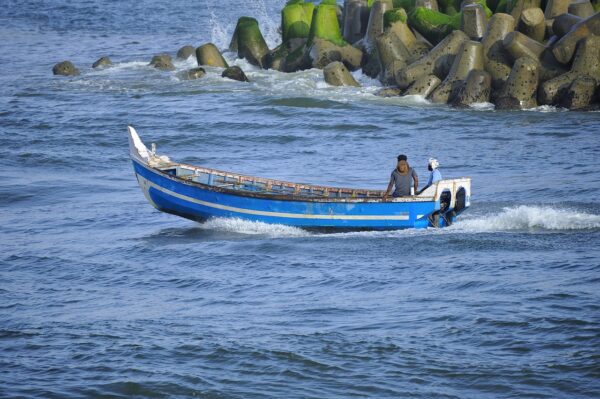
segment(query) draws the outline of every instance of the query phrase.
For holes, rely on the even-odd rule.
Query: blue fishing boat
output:
[[[149,151],[133,127],[128,127],[130,155],[138,182],[147,200],[158,210],[197,221],[204,221],[212,217],[238,218],[245,220],[310,228],[385,229],[443,227],[452,224],[458,215],[470,206],[470,178],[449,179],[440,181],[417,195],[384,199],[382,190],[331,187],[290,182],[250,176],[175,162],[165,155],[157,155],[155,143]]]

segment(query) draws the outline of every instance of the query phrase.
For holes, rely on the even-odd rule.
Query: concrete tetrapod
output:
[[[165,71],[170,71],[175,70],[175,68],[172,62],[172,59],[170,55],[166,54],[162,54],[158,55],[154,55],[152,59],[149,64],[157,69],[159,69]]]
[[[369,16],[369,9],[367,0],[345,0],[344,2],[342,31],[343,37],[348,43],[353,44],[357,42],[363,38],[366,32]]]
[[[109,57],[101,57],[101,58],[94,62],[92,66],[92,68],[104,68],[113,65],[113,64]]]
[[[568,12],[568,8],[571,0],[548,0],[545,9],[545,19],[550,20],[560,15]]]
[[[239,66],[232,66],[227,68],[223,71],[221,75],[222,77],[243,82],[249,82],[249,80],[243,71]]]
[[[422,40],[419,40],[411,30],[405,21],[397,21],[390,24],[390,26],[386,28],[386,30],[394,33],[402,42],[408,50],[410,54],[410,58],[408,62],[412,62],[427,54],[432,47]]]
[[[552,26],[552,30],[553,34],[559,38],[561,38],[571,30],[575,25],[583,20],[583,19],[577,16],[570,14],[563,14],[556,17],[553,21]]]
[[[478,40],[482,38],[487,28],[487,17],[484,8],[481,4],[469,4],[462,7],[461,30],[465,32],[470,39],[474,40]]]
[[[518,31],[519,31],[533,39],[541,43],[544,39],[546,31],[546,24],[545,20],[544,13],[541,8],[530,8],[523,11],[520,19],[517,26]]]
[[[314,9],[314,3],[306,2],[300,0],[300,1],[286,5],[281,12],[282,42],[287,42],[291,39],[299,38],[304,39],[308,38],[312,21]]]
[[[195,54],[195,49],[196,48],[191,45],[187,45],[182,47],[178,50],[176,57],[181,60],[186,60],[191,56]]]
[[[510,13],[517,22],[520,18],[523,11],[530,8],[541,8],[541,0],[517,0],[512,2],[512,8],[510,11]]]
[[[509,77],[501,94],[496,100],[496,109],[525,109],[537,106],[536,97],[536,91],[538,87],[539,73],[539,61],[527,57],[523,57],[516,60]]]
[[[409,52],[406,48],[402,41],[398,38],[394,32],[388,30],[387,32],[379,36],[376,40],[377,50],[381,67],[380,80],[386,85],[390,85],[395,83],[394,72],[394,68],[401,68],[405,66],[410,58]]]
[[[350,45],[339,46],[329,41],[321,39],[314,39],[311,47],[309,48],[308,55],[312,63],[312,67],[320,69],[335,61],[341,61],[352,71],[359,69],[361,65],[363,56],[362,51]]]
[[[580,76],[573,81],[559,105],[563,107],[573,110],[585,109],[589,106],[594,96],[594,92],[598,86],[597,82],[594,78],[587,76]]]
[[[177,76],[182,80],[193,80],[201,78],[206,75],[206,71],[201,67],[197,67],[178,73]]]
[[[398,87],[404,89],[421,77],[427,75],[433,74],[441,78],[445,78],[449,71],[456,55],[464,42],[468,41],[468,37],[463,31],[455,30],[437,45],[426,55],[414,62],[401,69],[395,70],[394,74]]]
[[[487,72],[483,70],[472,70],[468,75],[464,83],[460,88],[457,95],[450,104],[456,107],[467,107],[476,103],[488,103],[490,99],[491,89],[491,75]]]
[[[447,103],[453,100],[457,93],[460,86],[472,70],[483,70],[484,66],[483,55],[483,47],[481,43],[474,41],[465,41],[462,45],[454,60],[451,70],[445,80],[435,90],[429,97],[432,102],[437,103]]]
[[[562,74],[567,71],[556,60],[550,49],[520,32],[515,31],[507,34],[503,42],[504,47],[507,51],[515,60],[522,57],[527,57],[539,61],[539,72],[541,81],[546,81]]]
[[[63,61],[54,65],[53,70],[53,74],[55,75],[70,76],[76,76],[80,74],[79,70],[75,67],[73,63],[69,61]]]
[[[268,68],[269,49],[260,30],[256,19],[248,17],[241,17],[238,21],[234,34],[236,38],[238,57],[246,59],[251,64],[264,69]]]
[[[384,32],[384,16],[385,12],[393,8],[392,0],[376,0],[372,3],[366,34],[364,38],[364,43],[367,49],[370,50],[375,46],[375,41],[378,36]]]
[[[352,86],[359,87],[360,85],[354,78],[350,73],[343,63],[339,62],[332,62],[323,69],[323,73],[325,81],[329,84],[335,86]]]
[[[228,64],[227,63],[215,45],[211,43],[208,43],[201,46],[196,49],[196,54],[197,62],[199,66],[209,66],[227,68]]]
[[[492,81],[492,88],[499,89],[503,86],[509,75],[512,68],[512,60],[503,45],[503,39],[508,33],[514,30],[515,23],[514,19],[510,14],[499,13],[493,15],[489,20],[487,29],[482,41],[484,56],[484,69],[491,75]]]
[[[347,44],[343,39],[337,15],[337,6],[323,2],[315,8],[309,34],[309,46],[314,39],[323,39],[331,42],[339,46],[342,46]]]
[[[595,13],[594,8],[589,0],[573,0],[570,4],[568,9],[568,13],[575,15],[582,18],[587,18],[591,16]]]
[[[544,104],[557,104],[564,95],[567,89],[575,79],[581,76],[588,76],[600,81],[600,37],[592,35],[580,41],[577,47],[577,51],[570,71],[554,78],[543,83],[538,94],[540,101]]]
[[[437,76],[433,75],[425,75],[416,80],[402,95],[419,95],[425,98],[429,96],[441,83],[441,80]]]
[[[557,60],[566,65],[571,59],[576,50],[577,44],[580,40],[590,35],[600,35],[600,12],[599,12],[575,25],[572,30],[560,39],[553,47],[552,51]]]

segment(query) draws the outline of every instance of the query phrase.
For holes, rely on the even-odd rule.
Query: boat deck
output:
[[[165,173],[183,180],[210,186],[244,192],[291,196],[309,198],[381,199],[385,191],[380,190],[371,190],[321,186],[288,182],[251,176],[248,176],[178,163],[169,162],[155,167]]]

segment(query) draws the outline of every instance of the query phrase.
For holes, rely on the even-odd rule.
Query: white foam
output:
[[[555,106],[547,105],[540,105],[542,106],[532,107],[534,108],[525,109],[525,111],[536,112],[548,113],[551,112],[564,112],[569,110],[567,109]]]
[[[310,233],[306,231],[296,227],[277,224],[270,224],[259,222],[248,221],[236,218],[212,218],[200,225],[201,228],[206,229],[252,235],[265,235],[273,237],[301,237],[310,235]]]
[[[568,209],[558,209],[548,206],[529,206],[524,205],[515,207],[505,208],[501,212],[472,219],[460,217],[457,223],[449,229],[454,230],[479,232],[492,231],[539,230],[557,231],[555,230],[577,230],[596,229],[600,228],[600,215],[590,214]]]
[[[482,111],[494,110],[495,109],[495,105],[491,103],[487,102],[482,102],[484,103],[476,103],[470,104],[470,108],[475,110]]]

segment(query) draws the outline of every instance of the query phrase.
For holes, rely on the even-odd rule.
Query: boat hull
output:
[[[313,228],[381,229],[424,228],[431,225],[429,216],[440,209],[437,201],[399,202],[366,201],[362,202],[320,201],[301,201],[251,197],[226,193],[203,188],[197,185],[188,183],[159,172],[134,159],[133,166],[139,183],[148,201],[158,210],[194,220],[201,221],[213,217],[237,218],[245,220],[267,223]],[[446,222],[441,217],[440,227]]]

